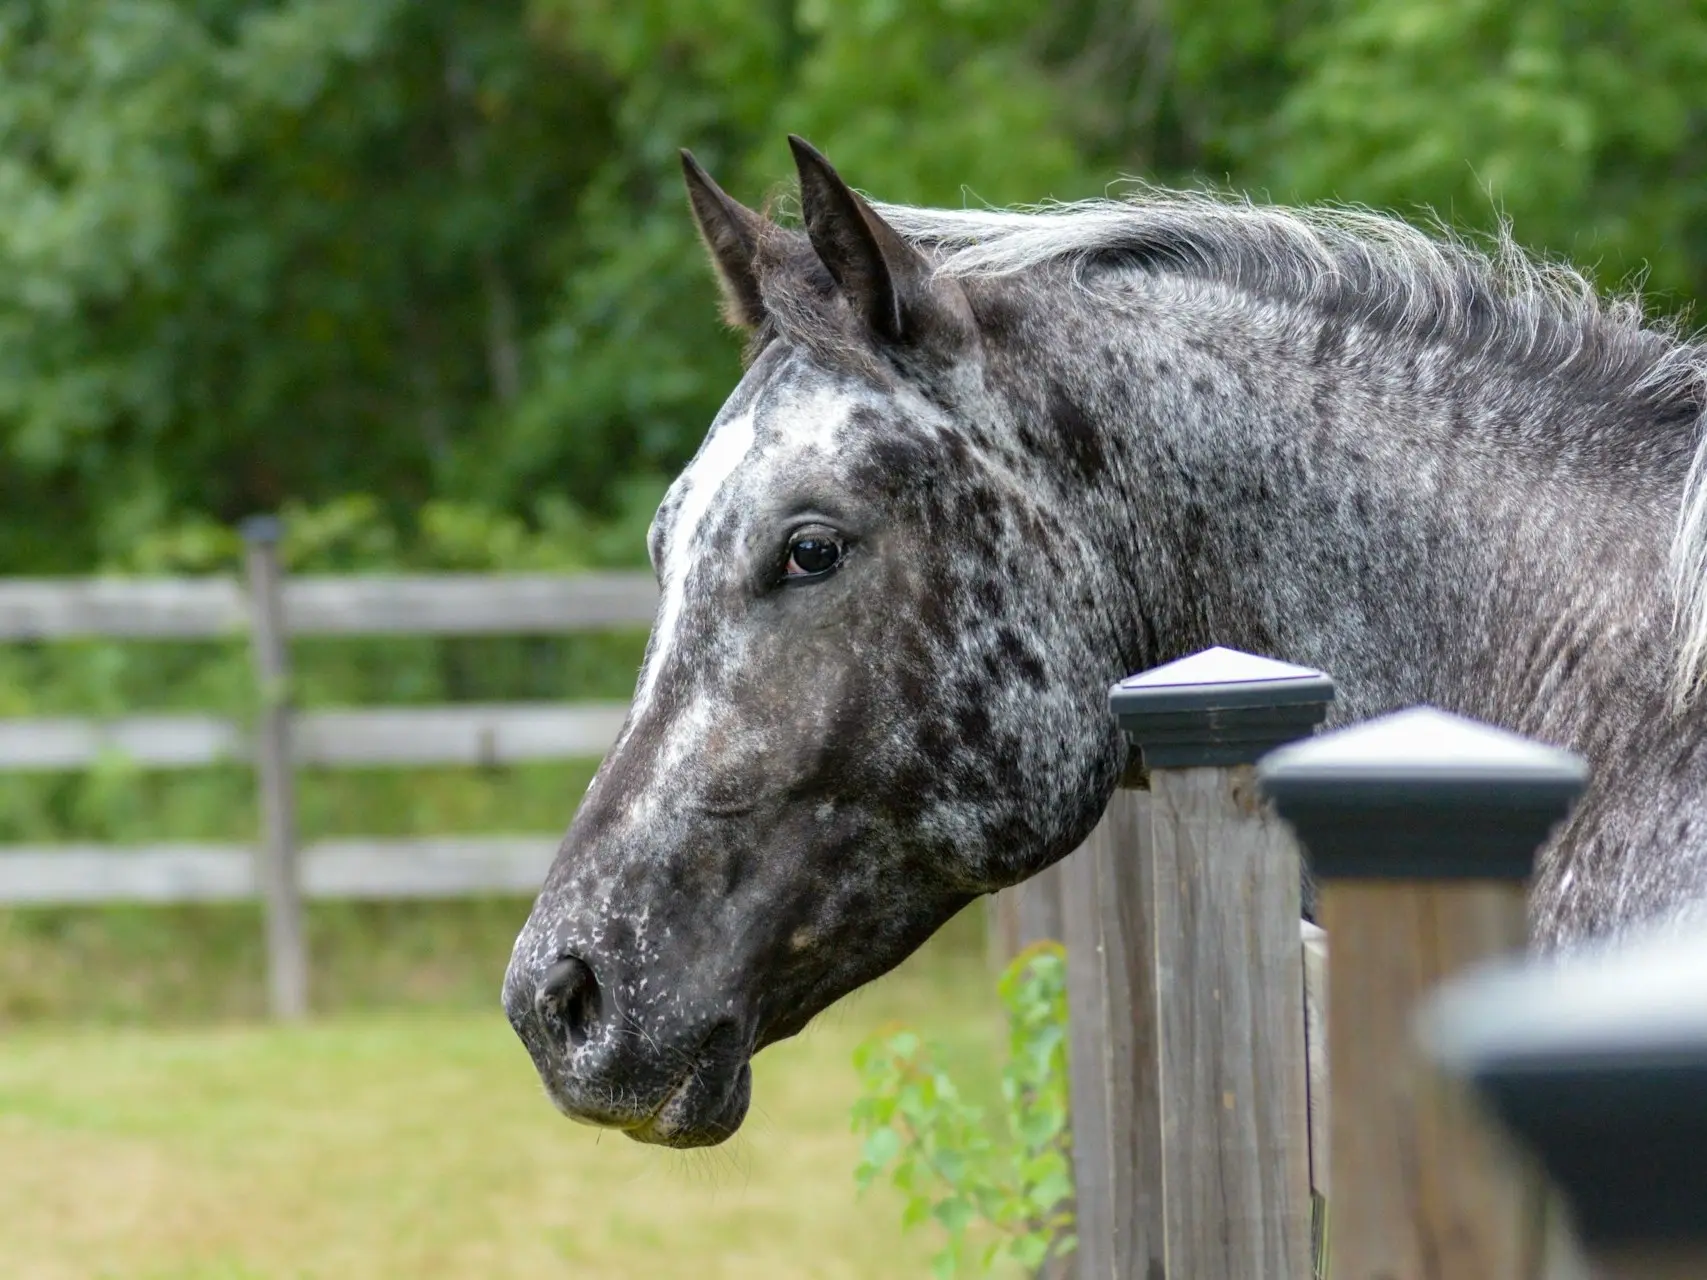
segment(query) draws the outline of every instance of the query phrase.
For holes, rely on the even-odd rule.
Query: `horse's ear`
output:
[[[788,136],[799,174],[802,212],[806,230],[815,251],[845,297],[879,337],[898,344],[920,341],[943,315],[941,291],[933,286],[931,263],[886,222],[840,176],[820,152],[796,135]]]
[[[759,328],[765,316],[755,264],[759,240],[766,219],[729,196],[685,148],[680,153],[687,193],[698,230],[711,258],[723,293],[725,319],[733,326],[749,332]]]

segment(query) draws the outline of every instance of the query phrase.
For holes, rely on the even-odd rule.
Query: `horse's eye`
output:
[[[822,576],[836,568],[845,555],[845,543],[837,536],[824,530],[798,533],[789,542],[789,556],[784,572],[786,578],[804,579]]]

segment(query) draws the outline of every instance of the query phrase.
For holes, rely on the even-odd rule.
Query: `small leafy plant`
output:
[[[1004,1260],[1034,1273],[1046,1263],[1069,1255],[1075,1248],[1068,1116],[1066,966],[1061,945],[1045,942],[1026,949],[1008,966],[997,984],[1009,1026],[1008,1057],[1001,1076],[1005,1113],[999,1126],[966,1098],[917,1033],[903,1028],[881,1032],[864,1042],[854,1054],[863,1089],[853,1112],[853,1128],[865,1138],[856,1178],[862,1191],[884,1176],[906,1197],[902,1226],[909,1229],[932,1219],[947,1236],[932,1268],[939,1279],[986,1272]]]

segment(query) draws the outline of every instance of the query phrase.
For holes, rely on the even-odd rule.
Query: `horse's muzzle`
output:
[[[509,1020],[526,1047],[554,1105],[572,1120],[620,1130],[637,1141],[680,1148],[715,1145],[733,1135],[745,1117],[751,1097],[750,1040],[728,1017],[710,1020],[681,1015],[682,1000],[672,998],[668,1017],[661,1008],[625,1008],[617,997],[633,990],[602,987],[594,966],[577,955],[560,955],[535,974],[514,963],[506,977],[503,1000]]]

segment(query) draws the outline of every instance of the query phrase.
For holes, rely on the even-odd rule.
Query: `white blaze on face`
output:
[[[653,635],[652,651],[631,709],[631,723],[646,709],[661,671],[673,646],[684,603],[688,574],[701,553],[698,543],[699,530],[714,502],[750,452],[755,438],[755,406],[751,401],[741,413],[715,426],[699,454],[680,479],[685,491],[674,517],[664,564],[658,565],[663,588],[662,605]]]
[[[675,508],[663,563],[657,566],[662,585],[662,601],[649,656],[632,704],[629,724],[635,724],[650,705],[660,675],[678,643],[689,576],[699,564],[716,561],[703,543],[715,514],[727,509],[730,483],[739,475],[759,490],[768,482],[759,467],[785,468],[795,471],[836,455],[856,401],[845,385],[825,380],[790,385],[786,366],[768,372],[766,385],[749,395],[742,410],[714,424],[703,446],[677,482],[681,495]],[[670,734],[670,758],[684,758],[692,753],[696,732],[709,730],[714,708],[692,704],[679,709]],[[759,407],[765,411],[765,448],[755,453]]]

